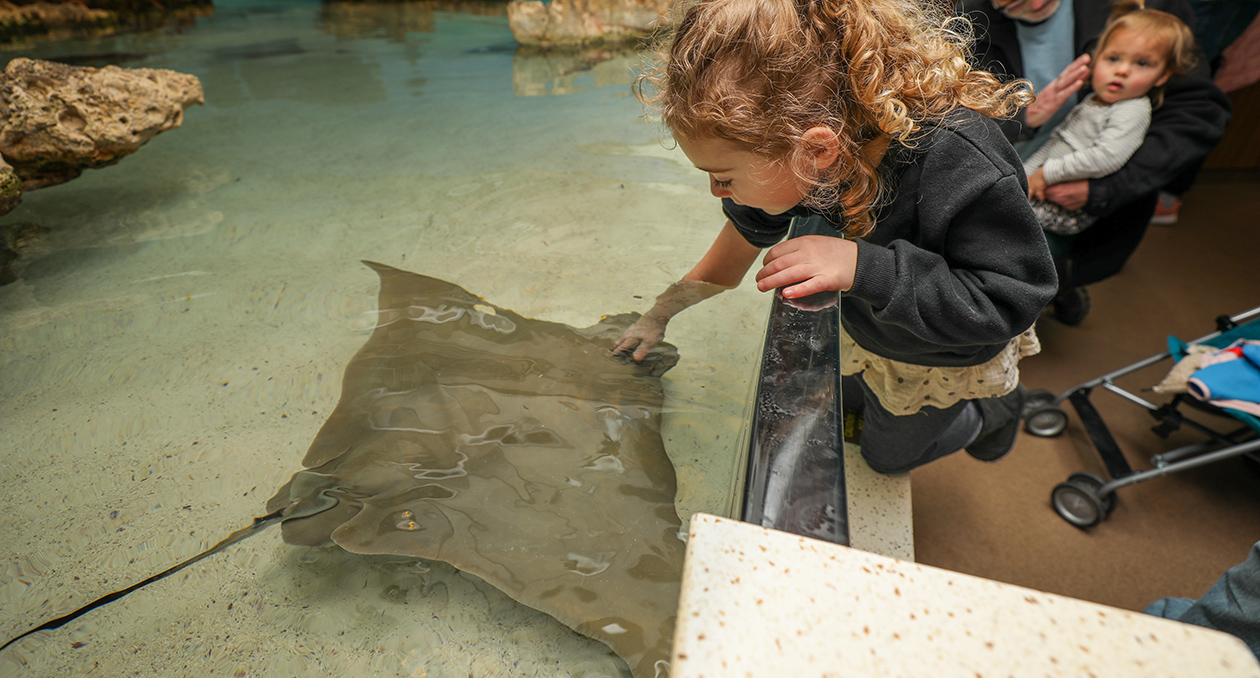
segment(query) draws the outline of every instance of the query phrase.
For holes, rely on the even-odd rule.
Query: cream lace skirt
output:
[[[841,327],[841,371],[844,376],[863,373],[864,382],[869,386],[885,409],[896,415],[915,414],[925,405],[945,409],[961,400],[1000,396],[1012,392],[1019,383],[1018,361],[1022,358],[1040,353],[1040,344],[1033,327],[1011,340],[1004,350],[992,359],[980,365],[957,367],[932,367],[899,362],[868,352],[856,343]]]

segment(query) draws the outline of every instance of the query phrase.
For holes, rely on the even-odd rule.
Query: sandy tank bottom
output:
[[[33,49],[46,59],[78,53],[130,55],[124,66],[171,68],[199,76],[208,102],[188,112],[185,123],[116,165],[29,195],[0,225],[21,246],[22,279],[0,288],[0,472],[0,635],[6,639],[196,554],[265,512],[262,505],[300,466],[306,448],[339,399],[343,368],[373,328],[377,281],[364,259],[444,279],[522,315],[584,327],[606,314],[646,310],[653,296],[686,272],[709,245],[723,219],[704,176],[666,146],[628,91],[635,54],[559,58],[517,55],[504,18],[414,5],[406,21],[340,20],[315,3],[226,3],[192,28]],[[58,629],[27,638],[0,654],[2,676],[618,676],[627,668],[607,649],[446,565],[288,546],[275,528]],[[740,433],[768,301],[748,282],[676,318],[668,333],[682,360],[664,379],[668,398],[663,434],[680,480],[676,506],[684,520],[695,511],[727,512]]]

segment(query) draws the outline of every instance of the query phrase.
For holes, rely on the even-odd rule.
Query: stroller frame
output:
[[[1174,357],[1170,342],[1169,350],[1076,386],[1058,395],[1042,388],[1028,393],[1023,413],[1026,432],[1041,437],[1055,437],[1066,429],[1068,418],[1061,404],[1066,401],[1071,403],[1112,479],[1108,481],[1093,473],[1077,472],[1054,488],[1051,494],[1051,504],[1059,515],[1074,526],[1088,528],[1098,524],[1115,509],[1115,490],[1154,478],[1242,455],[1254,455],[1260,448],[1260,420],[1245,413],[1222,409],[1200,401],[1187,394],[1177,394],[1169,403],[1157,405],[1115,384],[1116,379]],[[1207,435],[1207,441],[1176,448],[1150,458],[1153,469],[1135,472],[1123,455],[1118,444],[1089,398],[1094,389],[1100,387],[1147,410],[1159,423],[1151,429],[1163,439],[1184,425]],[[1217,331],[1184,344],[1183,348],[1200,344],[1222,348],[1234,339],[1234,330],[1260,318],[1260,306],[1232,317],[1223,315],[1216,318]],[[1183,404],[1213,415],[1235,418],[1245,424],[1236,430],[1221,430],[1185,416],[1176,408]]]

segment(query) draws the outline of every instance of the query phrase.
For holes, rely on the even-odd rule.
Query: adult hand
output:
[[[1039,92],[1035,92],[1036,101],[1025,109],[1025,122],[1032,127],[1039,127],[1044,124],[1063,106],[1066,101],[1082,87],[1090,75],[1089,62],[1090,58],[1089,54],[1083,54],[1066,67],[1060,74]]]
[[[1089,193],[1089,183],[1088,179],[1083,179],[1050,185],[1045,190],[1045,200],[1058,204],[1069,210],[1078,210],[1083,208],[1088,201]]]
[[[758,290],[765,291],[782,287],[784,298],[794,299],[825,291],[847,291],[852,287],[857,255],[857,246],[853,241],[836,237],[812,235],[791,239],[776,245],[767,252],[763,260],[763,267],[756,275]]]

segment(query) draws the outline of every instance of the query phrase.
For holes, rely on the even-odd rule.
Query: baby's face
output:
[[[1107,43],[1099,52],[1093,63],[1092,86],[1099,99],[1108,104],[1144,96],[1152,89],[1165,83],[1170,75],[1166,61],[1167,48],[1163,42],[1126,28],[1118,28],[1111,35]]]
[[[784,163],[743,149],[731,142],[715,138],[691,139],[676,135],[676,140],[684,153],[695,166],[709,175],[711,192],[715,197],[732,199],[738,204],[758,208],[770,214],[780,214],[796,206],[806,197],[808,189]]]

